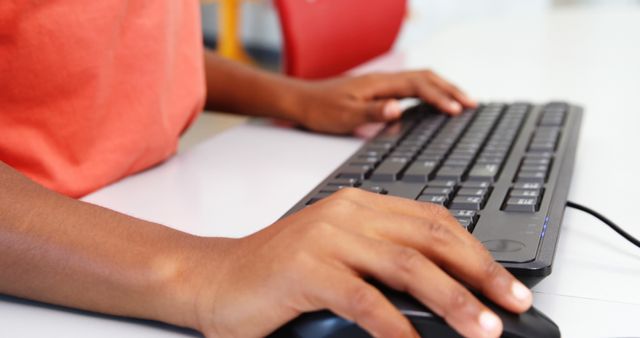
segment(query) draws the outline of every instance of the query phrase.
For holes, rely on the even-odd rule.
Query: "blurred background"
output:
[[[393,57],[398,56],[402,60],[404,51],[415,50],[417,46],[426,46],[433,39],[451,39],[464,40],[464,37],[448,34],[456,31],[458,27],[482,26],[487,22],[511,22],[515,25],[547,21],[551,11],[594,10],[599,11],[621,6],[625,8],[640,6],[640,0],[529,0],[525,1],[503,0],[407,0],[408,8],[399,33],[391,47]],[[277,72],[285,72],[282,56],[285,50],[277,10],[273,2],[281,0],[202,0],[203,33],[205,45],[229,58]],[[216,134],[246,121],[246,117],[217,112],[206,114],[201,114],[197,121],[181,138],[180,150],[184,150]],[[426,63],[455,79],[464,79],[465,69],[443,69],[431,56],[428,48],[423,48],[425,52],[407,56],[411,58],[430,59]],[[512,60],[505,56],[505,61],[515,69],[522,69],[517,59]],[[324,1],[349,1],[347,0],[299,0],[300,3],[317,4]],[[585,34],[599,35],[595,24],[593,29],[582,27]],[[492,41],[460,41],[472,45],[481,46]],[[480,86],[473,92],[483,97],[495,93],[483,93]],[[336,53],[336,47],[319,52]],[[634,32],[626,32],[626,36],[633,41]],[[509,34],[509,32],[500,32],[499,27],[495,34]],[[366,72],[369,65],[357,69]],[[378,0],[370,0],[372,4],[379,5]],[[357,12],[354,16],[354,22],[358,22]],[[467,79],[464,84],[470,84],[474,82]],[[301,28],[306,29],[309,25],[305,23]],[[593,57],[602,57],[597,52]],[[567,39],[576,39],[573,35]],[[298,3],[294,1],[286,1],[290,3]],[[352,46],[357,49],[361,46]],[[610,37],[597,37],[605,39]]]
[[[409,0],[408,14],[400,34],[392,49],[401,50],[412,44],[424,41],[431,35],[457,24],[474,20],[484,20],[509,16],[524,16],[529,17],[543,14],[556,7],[569,6],[599,6],[640,5],[640,0],[529,0],[525,1],[499,0]],[[237,20],[237,37],[242,47],[258,64],[270,69],[278,70],[281,62],[282,40],[277,14],[271,0],[203,0],[202,13],[205,44],[211,48],[216,48],[220,39],[220,21],[223,14],[220,7],[226,2],[238,3]],[[312,2],[315,0],[299,0]]]

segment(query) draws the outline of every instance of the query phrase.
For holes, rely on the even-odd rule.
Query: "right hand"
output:
[[[419,337],[410,323],[378,290],[362,279],[372,277],[398,290],[408,292],[431,309],[462,335],[473,337],[497,337],[502,331],[502,324],[496,315],[475,298],[458,280],[481,292],[498,304],[516,313],[524,312],[531,306],[532,298],[530,291],[494,260],[485,248],[457,223],[445,208],[435,205],[375,194],[348,187],[255,234],[235,241],[228,249],[223,266],[198,269],[196,279],[217,281],[217,285],[201,284],[194,301],[198,328],[208,337],[262,337],[304,312],[326,309],[355,322],[375,337]]]

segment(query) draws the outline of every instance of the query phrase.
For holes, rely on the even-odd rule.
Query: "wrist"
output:
[[[161,279],[160,295],[158,296],[155,308],[159,310],[156,317],[161,321],[202,331],[202,321],[199,314],[200,304],[203,297],[212,298],[221,282],[226,269],[229,256],[229,251],[236,239],[220,238],[210,238],[191,236],[178,246],[178,249],[167,258],[163,260],[156,269],[160,271]]]
[[[281,87],[277,89],[278,97],[276,106],[278,111],[275,117],[284,119],[293,122],[304,125],[307,119],[308,108],[307,108],[312,96],[312,83],[304,80],[289,78],[284,78]]]

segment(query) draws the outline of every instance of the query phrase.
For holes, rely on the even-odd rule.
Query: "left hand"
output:
[[[408,97],[416,97],[436,107],[446,113],[453,115],[460,114],[464,108],[476,107],[476,103],[458,88],[430,70],[395,73],[382,73],[353,77],[348,77],[312,82],[306,82],[298,87],[296,121],[306,127],[315,131],[340,134],[353,133],[357,127],[370,122],[386,122],[397,119],[402,115],[402,110],[396,99]]]

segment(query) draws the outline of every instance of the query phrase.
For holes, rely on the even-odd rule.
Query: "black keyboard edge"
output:
[[[574,168],[580,130],[584,111],[582,107],[574,105],[569,105],[569,110],[568,119],[564,124],[570,128],[565,131],[566,135],[563,140],[565,148],[560,169],[552,195],[550,206],[547,212],[548,221],[544,236],[543,236],[536,255],[536,259],[532,261],[524,263],[500,263],[523,282],[530,287],[538,283],[547,276],[551,274],[556,251],[556,247],[559,239],[564,213],[565,207],[569,192]]]
[[[564,210],[569,191],[571,178],[573,172],[578,139],[583,112],[583,108],[572,104],[568,104],[568,112],[562,139],[558,148],[564,147],[559,172],[553,190],[545,193],[552,195],[547,214],[548,221],[534,260],[520,263],[502,262],[500,263],[529,287],[535,285],[551,273],[556,247],[560,232]],[[286,217],[305,207],[308,200],[317,195],[322,187],[328,182],[333,179],[341,172],[343,167],[353,159],[357,154],[368,146],[370,141],[367,141],[326,177],[321,181],[307,194],[281,217]],[[535,110],[545,104],[530,103]]]

